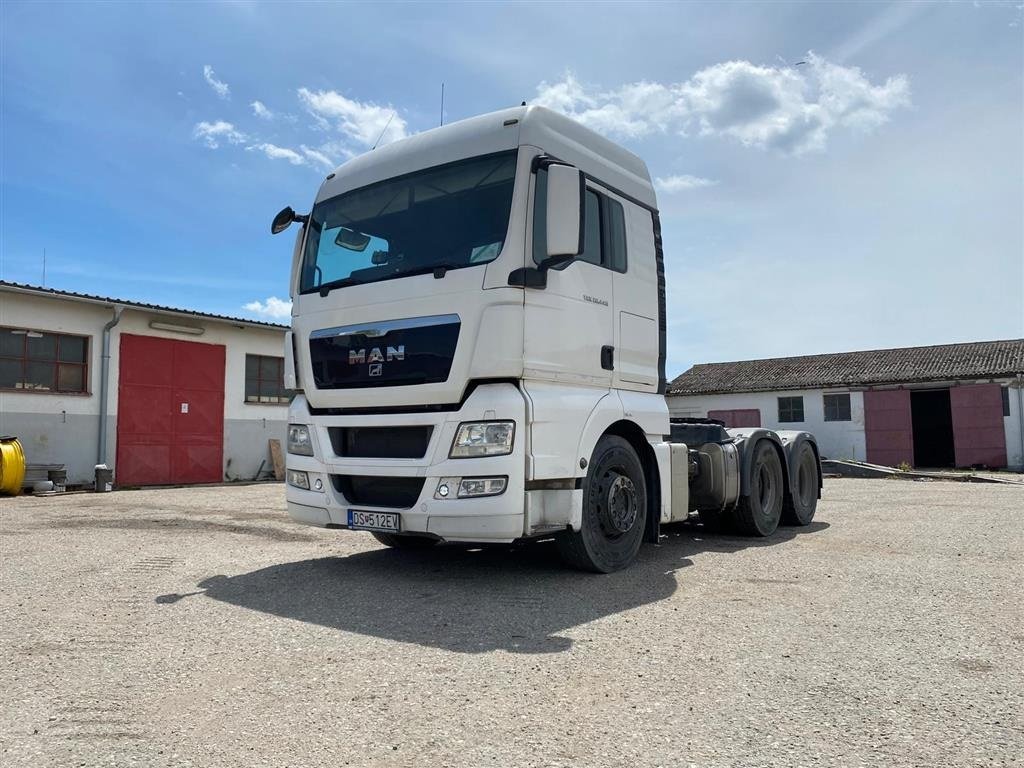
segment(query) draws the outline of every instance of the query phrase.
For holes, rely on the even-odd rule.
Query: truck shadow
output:
[[[666,526],[661,545],[643,547],[637,564],[625,571],[601,577],[566,569],[553,542],[477,548],[449,546],[422,551],[371,550],[346,557],[328,557],[280,564],[232,577],[216,575],[197,584],[202,592],[158,596],[155,602],[169,605],[196,593],[243,608],[359,634],[465,653],[477,653],[500,649],[521,653],[554,653],[568,650],[574,641],[557,633],[617,613],[668,598],[679,588],[674,571],[693,565],[692,556],[702,552],[732,552],[754,547],[772,546],[829,528],[828,523],[816,522],[806,528],[781,528],[772,538],[754,539],[709,535],[693,524]]]

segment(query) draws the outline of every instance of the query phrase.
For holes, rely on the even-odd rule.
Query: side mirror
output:
[[[577,257],[573,254],[558,254],[560,255],[549,256],[540,262],[537,267],[540,271],[544,271],[561,266],[572,261]]]
[[[275,235],[287,229],[295,219],[295,211],[289,206],[281,210],[273,219],[271,227],[271,232]]]
[[[585,192],[585,180],[583,174],[577,169],[567,165],[553,164],[547,168],[547,185],[546,218],[547,230],[546,251],[547,257],[540,266],[541,268],[555,257],[560,257],[556,262],[549,264],[549,267],[572,259],[582,253],[584,244]]]
[[[296,214],[290,206],[281,210],[273,219],[271,227],[271,233],[275,235],[287,229],[293,221],[300,222],[304,224],[308,223],[309,215]]]

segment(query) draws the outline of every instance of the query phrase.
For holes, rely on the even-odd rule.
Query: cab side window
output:
[[[586,192],[585,211],[584,249],[578,260],[621,272],[627,272],[627,241],[624,211],[621,203],[589,187]],[[534,262],[539,264],[546,256],[545,234],[546,230],[547,170],[541,168],[537,173],[535,192],[533,231]],[[565,269],[564,265],[555,269]]]
[[[604,228],[606,233],[606,252],[608,256],[606,266],[618,272],[626,272],[627,267],[626,258],[626,228],[623,207],[619,202],[608,197],[602,195],[603,217]]]
[[[602,232],[600,210],[600,200],[597,193],[588,189],[586,193],[585,212],[584,250],[579,259],[599,266],[603,266]]]

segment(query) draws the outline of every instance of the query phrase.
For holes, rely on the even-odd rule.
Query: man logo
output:
[[[380,348],[371,348],[368,353],[365,348],[357,350],[350,348],[348,359],[349,364],[378,363],[396,360],[401,361],[405,361],[405,349],[403,344],[396,347],[388,345],[383,353]],[[379,373],[370,375],[381,375]]]
[[[373,377],[382,375],[382,363],[376,363],[369,365],[369,376]]]

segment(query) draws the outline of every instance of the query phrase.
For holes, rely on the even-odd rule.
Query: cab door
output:
[[[612,381],[614,329],[612,272],[602,265],[602,238],[600,200],[596,190],[588,186],[584,200],[584,252],[570,263],[547,270],[547,287],[540,289],[526,288],[525,304],[524,377],[570,384],[587,385],[609,389]],[[547,169],[539,168],[534,175],[532,235],[534,264],[538,264],[546,257],[546,193]]]

